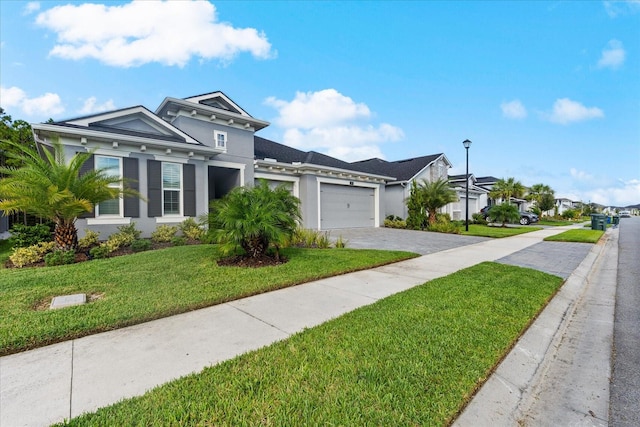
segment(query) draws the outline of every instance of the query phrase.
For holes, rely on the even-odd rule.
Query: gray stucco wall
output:
[[[408,214],[405,201],[405,188],[401,184],[386,186],[383,200],[386,212],[385,213],[385,217],[389,215],[394,215],[406,219]]]
[[[301,208],[302,216],[304,220],[303,225],[304,228],[314,229],[318,229],[318,189],[317,178],[312,175],[302,175],[299,182],[300,190]]]
[[[218,161],[245,164],[245,183],[254,183],[253,163],[254,157],[254,131],[239,129],[233,127],[183,116],[175,118],[172,124],[188,134],[203,144],[214,148],[214,131],[227,132],[227,152],[216,155],[212,160]]]

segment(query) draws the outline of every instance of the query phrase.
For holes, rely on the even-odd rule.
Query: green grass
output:
[[[540,230],[540,227],[511,227],[491,226],[475,224],[470,224],[468,233],[463,229],[460,234],[464,235],[484,237],[499,238],[522,234],[534,231]]]
[[[556,235],[547,237],[543,240],[548,241],[575,242],[582,243],[597,243],[605,231],[598,230],[572,229]]]
[[[94,333],[113,329],[192,310],[321,278],[363,269],[417,256],[407,252],[343,249],[317,250],[292,248],[281,251],[291,261],[279,266],[258,268],[217,267],[213,245],[197,245],[176,247],[113,258],[56,267],[0,270],[0,356]],[[40,306],[47,306],[53,296],[77,293],[101,296],[89,304],[56,310],[35,310]]]
[[[554,226],[560,226],[573,225],[583,221],[578,221],[562,220],[546,219],[542,219],[537,223],[537,225]]]
[[[12,252],[12,247],[11,249],[10,243],[8,239],[4,240],[0,240],[0,268],[3,268],[4,263],[8,260]]]
[[[146,394],[71,420],[69,424],[74,426],[149,425],[208,425],[225,426],[248,425],[287,426],[310,425],[405,425],[440,426],[448,424],[464,406],[563,282],[561,278],[532,270],[493,263],[483,263],[379,301],[268,347],[247,354],[157,388]]]

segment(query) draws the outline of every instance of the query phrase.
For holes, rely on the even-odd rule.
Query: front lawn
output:
[[[574,225],[583,221],[558,220],[552,219],[540,219],[538,223],[535,223],[539,225],[552,226],[559,226]]]
[[[470,224],[468,233],[463,228],[460,234],[465,235],[482,237],[499,238],[522,234],[534,231],[540,230],[542,227],[508,227],[494,226],[474,224]]]
[[[547,237],[543,240],[548,241],[572,242],[583,243],[597,243],[605,231],[598,230],[572,229],[559,234],[553,236]]]
[[[344,249],[321,250],[292,248],[281,251],[291,261],[279,266],[258,268],[218,267],[212,245],[196,245],[175,247],[154,251],[57,267],[13,269],[0,269],[0,356],[94,333],[123,327],[305,282],[411,258],[418,255],[406,252]],[[54,296],[84,293],[96,299],[89,304],[56,310],[46,309]]]
[[[252,352],[157,388],[146,394],[71,420],[69,426],[141,425],[212,425],[221,426],[254,425],[290,426],[315,425],[363,425],[382,426],[401,425],[440,426],[449,424],[487,378],[563,282],[561,278],[533,270],[493,263],[483,263],[395,295],[293,336],[289,339]]]

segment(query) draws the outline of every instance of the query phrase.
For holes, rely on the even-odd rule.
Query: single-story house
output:
[[[78,152],[92,152],[86,168],[107,168],[109,173],[123,178],[147,199],[126,198],[107,201],[97,205],[92,213],[78,220],[76,226],[81,237],[87,227],[99,231],[104,238],[116,231],[117,227],[134,222],[146,237],[160,224],[175,225],[190,217],[197,217],[208,212],[210,201],[221,198],[235,187],[254,184],[258,179],[265,179],[272,185],[284,184],[301,201],[302,225],[306,228],[322,230],[351,227],[377,227],[383,224],[387,214],[407,218],[406,200],[410,197],[411,181],[447,179],[451,164],[443,153],[390,162],[377,158],[349,163],[314,151],[306,152],[254,135],[270,123],[253,117],[221,91],[184,98],[166,97],[155,111],[137,106],[50,123],[32,124],[35,141],[41,145],[50,145],[55,139],[61,142],[68,157]],[[470,215],[485,205],[487,190],[470,174]],[[456,219],[463,219],[464,191],[464,177],[453,177],[452,184],[462,199],[442,209]]]
[[[467,181],[468,180],[469,201],[468,206],[468,217],[471,221],[473,213],[478,213],[483,207],[488,205],[488,196],[489,190],[477,185],[477,180],[473,174],[465,175],[466,174],[449,176],[449,183],[456,192],[458,196],[459,201],[447,205],[445,211],[454,220],[465,220],[466,197]]]

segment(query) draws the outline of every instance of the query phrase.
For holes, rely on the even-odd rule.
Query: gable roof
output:
[[[57,122],[32,125],[34,129],[51,131],[55,129],[63,133],[75,134],[84,133],[91,133],[98,137],[102,136],[106,138],[110,135],[116,134],[123,137],[140,138],[187,144],[197,146],[205,146],[183,131],[161,119],[142,105],[130,107],[79,117]]]
[[[476,184],[481,185],[486,185],[495,184],[499,179],[492,176],[486,176],[484,177],[477,177],[476,180]]]
[[[417,175],[424,169],[439,158],[444,157],[443,153],[412,158],[390,162],[379,158],[374,158],[353,163],[351,164],[359,167],[363,167],[365,171],[375,172],[396,177],[396,181],[409,181]]]

